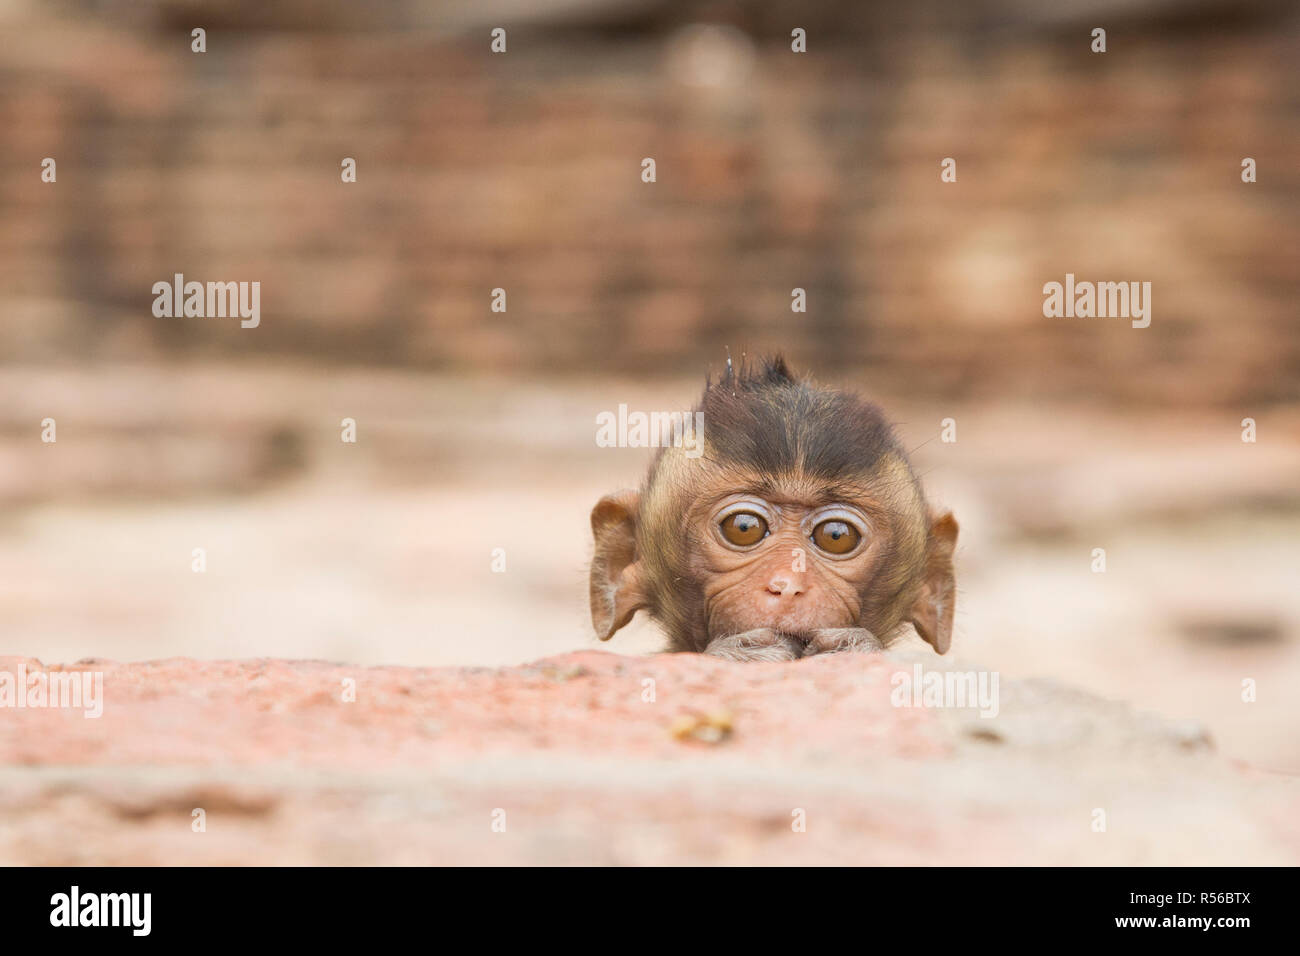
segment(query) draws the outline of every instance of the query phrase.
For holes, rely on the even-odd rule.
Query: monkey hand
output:
[[[757,628],[737,634],[722,636],[711,641],[706,648],[705,653],[722,659],[734,661],[785,661],[798,659],[803,652],[802,643],[787,635],[770,628]]]
[[[823,654],[847,652],[872,652],[884,650],[884,644],[870,631],[864,628],[829,628],[811,631],[802,655],[808,657]]]

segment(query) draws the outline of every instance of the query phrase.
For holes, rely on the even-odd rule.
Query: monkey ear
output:
[[[928,541],[925,574],[922,588],[911,610],[911,620],[918,634],[940,654],[944,654],[950,647],[955,601],[955,588],[953,558],[958,530],[957,522],[951,512],[945,512],[932,520]]]
[[[590,606],[593,625],[600,640],[608,640],[633,617],[636,611],[647,606],[640,562],[635,559],[635,543],[639,497],[635,491],[622,491],[604,497],[592,508],[591,523],[596,546],[590,572]]]

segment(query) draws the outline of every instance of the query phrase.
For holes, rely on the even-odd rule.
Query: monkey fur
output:
[[[591,614],[598,638],[607,640],[642,608],[665,630],[672,651],[704,652],[735,660],[788,660],[829,652],[875,650],[890,645],[909,624],[941,655],[950,647],[954,606],[954,552],[958,527],[951,513],[931,510],[919,481],[880,408],[851,393],[815,385],[790,373],[782,357],[735,369],[730,362],[722,379],[708,382],[700,402],[703,450],[689,456],[682,447],[663,447],[656,456],[639,491],[621,491],[600,499],[590,516],[596,547],[590,573]]]

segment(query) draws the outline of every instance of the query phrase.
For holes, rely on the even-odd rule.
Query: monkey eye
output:
[[[832,554],[845,554],[855,549],[861,539],[859,531],[844,520],[832,519],[818,524],[811,535],[814,544],[820,549]]]
[[[741,511],[729,515],[718,525],[724,537],[731,544],[742,547],[753,545],[762,540],[769,533],[766,521],[757,514]]]

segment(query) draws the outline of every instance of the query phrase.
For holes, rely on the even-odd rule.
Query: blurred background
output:
[[[1206,724],[1222,749],[1273,771],[1300,772],[1300,544],[1300,21],[1295,4],[1145,0],[716,3],[657,0],[409,0],[380,5],[296,0],[0,0],[0,652],[46,659],[275,656],[424,665],[513,663],[596,644],[586,615],[587,512],[601,493],[639,482],[649,450],[597,448],[594,421],[602,410],[685,410],[727,354],[779,350],[820,380],[861,390],[888,408],[930,489],[962,522],[956,655],[1011,676],[1044,675]],[[1153,323],[1042,317],[1044,282],[1081,279],[1152,282]],[[260,281],[262,322],[153,316],[153,282]],[[640,622],[605,648],[632,654],[660,646],[654,627]],[[942,158],[957,159],[957,182],[940,183]],[[507,30],[507,53],[489,52],[493,28]],[[1242,158],[1257,160],[1258,183],[1241,182]],[[793,28],[807,30],[807,54],[790,51]],[[341,419],[356,419],[357,443],[340,441]],[[42,158],[57,160],[57,183],[41,182]],[[641,182],[642,158],[657,160],[657,183]],[[1089,51],[1096,26],[1107,29],[1107,53]],[[40,441],[42,419],[57,420],[57,443]],[[193,28],[206,29],[206,53],[190,52]],[[343,158],[356,159],[357,182],[340,181]],[[791,312],[793,288],[807,290],[807,312]],[[1258,702],[1242,703],[1242,680],[1257,681]],[[1240,440],[1245,417],[1257,421],[1258,442]],[[944,418],[956,421],[957,442],[939,441]],[[191,571],[193,548],[206,549],[207,572]],[[507,312],[492,312],[492,289],[506,289]],[[1093,573],[1093,548],[1106,549],[1107,572]]]

